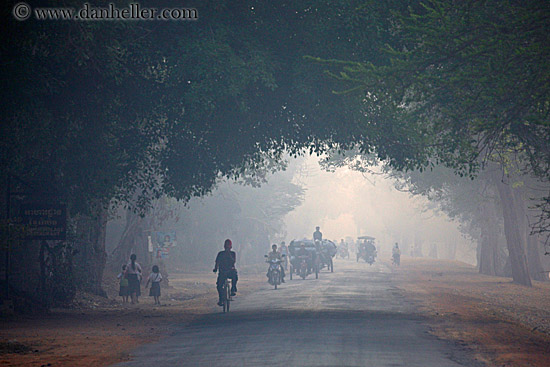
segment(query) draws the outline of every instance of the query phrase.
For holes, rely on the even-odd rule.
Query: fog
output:
[[[275,173],[267,174],[253,184],[243,181],[221,180],[209,195],[191,200],[185,204],[167,198],[156,201],[152,211],[145,218],[120,210],[115,218],[109,222],[107,229],[107,247],[110,254],[109,262],[115,270],[133,252],[146,262],[162,262],[168,270],[182,270],[201,264],[210,266],[226,237],[232,240],[241,265],[261,263],[271,244],[311,237],[316,226],[320,226],[323,237],[339,243],[342,238],[350,245],[353,254],[356,237],[366,235],[375,237],[380,257],[390,259],[392,245],[397,242],[405,256],[427,257],[458,260],[476,265],[476,245],[460,233],[458,224],[439,211],[425,198],[397,190],[393,181],[373,168],[372,173],[363,173],[344,167],[326,171],[319,163],[322,157],[311,155],[286,159],[286,166]],[[157,233],[175,233],[176,245],[160,259],[155,250],[163,245],[156,244]],[[152,248],[148,243],[151,236]]]
[[[451,221],[445,214],[429,209],[429,201],[422,197],[414,197],[407,193],[396,190],[392,181],[380,174],[358,172],[346,167],[337,169],[333,172],[328,172],[319,167],[319,157],[309,156],[293,163],[300,166],[292,180],[306,188],[304,202],[285,217],[285,222],[288,238],[311,238],[315,226],[320,226],[324,237],[330,239],[339,241],[347,237],[356,237],[362,235],[368,235],[376,238],[382,255],[390,255],[393,242],[399,242],[404,252],[408,253],[413,243],[422,244],[423,255],[428,255],[433,246],[437,247],[438,257],[453,258],[447,246],[457,245],[456,259],[475,264],[475,245],[462,236],[458,229],[458,223]]]

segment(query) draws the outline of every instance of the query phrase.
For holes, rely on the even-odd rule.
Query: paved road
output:
[[[156,344],[152,344],[138,350],[133,355],[133,361],[116,365],[120,367],[153,366],[383,366],[453,367],[474,365],[468,355],[457,347],[428,335],[425,321],[392,284],[392,271],[386,266],[341,261],[336,263],[334,273],[322,272],[318,281],[314,277],[289,281],[276,291],[267,284],[265,289],[235,300],[229,314],[212,314],[181,328],[178,332]]]

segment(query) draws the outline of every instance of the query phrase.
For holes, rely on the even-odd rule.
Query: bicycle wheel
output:
[[[228,302],[227,291],[227,281],[225,281],[223,286],[222,295],[222,301],[223,313],[226,313],[228,310],[227,306]]]
[[[225,287],[225,296],[226,300],[225,303],[226,312],[229,312],[231,299],[231,284],[229,280],[226,280]]]
[[[227,304],[228,300],[227,299],[227,295],[226,290],[227,286],[228,285],[224,284],[223,293],[223,301],[222,299],[223,306],[223,313],[226,313],[227,311]]]

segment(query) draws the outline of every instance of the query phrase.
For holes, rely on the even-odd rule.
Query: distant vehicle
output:
[[[343,246],[345,245],[340,244],[339,246],[338,244],[337,254],[340,258],[345,259],[349,259],[349,249],[347,245]]]
[[[320,269],[326,268],[332,272],[334,271],[334,266],[333,259],[337,252],[337,247],[335,243],[329,240],[323,240],[321,241],[315,241],[319,265]]]
[[[368,236],[358,236],[357,252],[356,257],[357,263],[361,258],[370,265],[371,265],[375,262],[377,254],[375,243],[375,238]]]
[[[317,250],[313,241],[308,239],[304,239],[302,240],[295,240],[291,241],[288,247],[289,255],[290,269],[289,267],[290,280],[292,280],[294,274],[296,274],[304,279],[310,274],[314,272],[317,280],[320,268],[317,254]],[[302,256],[299,254],[302,244],[307,253],[307,256]]]

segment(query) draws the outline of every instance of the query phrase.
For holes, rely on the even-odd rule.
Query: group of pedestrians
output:
[[[122,298],[123,304],[128,303],[129,299],[132,304],[137,304],[141,295],[141,283],[143,278],[141,265],[137,261],[137,256],[132,254],[128,263],[122,266],[122,270],[117,277],[119,280],[119,294]],[[157,265],[153,265],[150,275],[148,276],[145,288],[147,288],[151,285],[149,293],[149,296],[154,297],[154,303],[160,305],[160,295],[161,297],[160,283],[163,279],[161,274]]]

